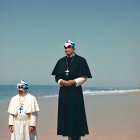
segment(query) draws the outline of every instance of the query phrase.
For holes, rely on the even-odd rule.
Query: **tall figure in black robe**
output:
[[[82,84],[88,79],[86,78],[92,78],[88,65],[85,59],[85,58],[82,57],[76,54],[75,53],[75,45],[73,41],[72,40],[68,40],[64,45],[66,56],[58,60],[57,64],[56,65],[53,70],[52,75],[56,76],[55,77],[56,82],[60,85],[59,95],[58,106],[58,116],[57,133],[58,135],[67,136],[69,140],[80,140],[82,136],[86,136],[84,135],[89,134],[87,122],[86,117],[85,108],[84,104],[83,93],[81,85]]]

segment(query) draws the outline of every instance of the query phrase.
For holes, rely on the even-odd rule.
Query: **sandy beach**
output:
[[[140,94],[134,93],[128,93],[130,94],[125,94],[119,95],[121,94],[107,95],[98,95],[94,96],[90,95],[86,95],[84,96],[87,118],[90,135],[83,137],[82,136],[82,140],[140,140],[140,108],[139,110],[140,104]],[[57,136],[56,132],[57,128],[57,104],[58,98],[56,97],[52,97],[48,98],[42,98],[38,99],[39,107],[40,105],[40,111],[38,119],[38,125],[37,129],[38,133],[38,139],[41,140],[67,140],[67,137]],[[8,129],[8,115],[7,110],[9,101],[1,103],[0,108],[0,140],[9,140],[10,138],[10,133]]]

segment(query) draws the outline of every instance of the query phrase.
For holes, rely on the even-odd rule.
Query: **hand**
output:
[[[75,80],[68,80],[70,81],[61,80],[60,84],[61,84],[68,87],[68,86],[72,86],[72,85],[76,84]]]
[[[68,82],[69,86],[75,85],[76,84],[75,80],[69,80]]]
[[[32,133],[35,129],[35,127],[34,126],[30,126],[29,129],[30,133]]]
[[[69,81],[61,80],[60,83],[61,85],[66,86],[70,86],[68,82]]]
[[[11,133],[15,130],[14,129],[13,125],[9,125],[9,129]]]

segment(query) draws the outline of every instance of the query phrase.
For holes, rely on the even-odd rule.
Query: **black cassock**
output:
[[[59,93],[58,110],[58,116],[57,133],[58,135],[69,136],[85,136],[85,134],[89,134],[87,122],[86,117],[84,102],[83,95],[82,87],[81,86],[77,87],[74,84],[73,86],[67,87],[64,86],[60,87]],[[85,58],[82,57],[78,55],[73,56],[75,57],[70,58],[72,62],[70,67],[69,70],[70,71],[67,76],[66,69],[67,71],[67,58],[66,56],[58,60],[58,61],[52,73],[52,75],[54,75],[57,82],[60,79],[69,80],[73,80],[80,77],[87,76],[88,78],[92,78],[88,65],[85,59]]]

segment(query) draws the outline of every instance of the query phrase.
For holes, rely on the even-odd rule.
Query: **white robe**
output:
[[[10,102],[8,110],[9,114],[9,125],[13,125],[14,126],[14,130],[12,134],[11,132],[11,140],[37,140],[37,136],[36,129],[31,133],[29,131],[29,126],[33,126],[36,127],[37,125],[36,121],[37,117],[37,112],[39,112],[39,107],[35,97],[32,95],[28,93],[27,94],[23,103],[23,110],[19,110],[20,106],[19,98],[20,98],[19,94],[13,97]]]

